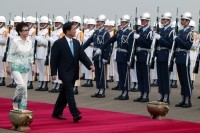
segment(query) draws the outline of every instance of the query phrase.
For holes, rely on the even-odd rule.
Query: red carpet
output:
[[[51,118],[51,113],[53,108],[53,104],[49,104],[36,102],[32,102],[28,101],[30,111],[31,109],[34,113],[34,120],[30,127],[32,130],[26,132],[29,133],[200,133],[200,123],[184,122],[186,121],[168,120],[170,119],[160,121],[158,120],[153,120],[148,117],[144,116],[135,115],[131,114],[119,113],[108,111],[97,110],[93,109],[79,108],[82,113],[83,119],[77,124],[73,123],[72,117],[69,113],[68,108],[65,109],[64,116],[67,117],[67,120],[59,120]],[[11,124],[8,119],[9,110],[11,109],[11,99],[0,98],[0,128],[6,129],[10,129],[12,125]]]

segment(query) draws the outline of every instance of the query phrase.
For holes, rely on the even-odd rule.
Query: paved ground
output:
[[[131,92],[129,93],[129,97],[130,99],[126,101],[122,101],[114,100],[114,97],[118,96],[121,93],[118,91],[114,91],[110,89],[114,86],[114,82],[110,82],[109,87],[106,91],[106,97],[101,99],[96,98],[92,98],[89,96],[95,92],[95,87],[89,88],[80,87],[79,90],[79,94],[75,96],[78,107],[95,108],[93,109],[109,110],[119,112],[123,112],[133,114],[137,114],[146,116],[150,116],[149,115],[146,108],[147,104],[148,103],[137,103],[133,102],[133,99],[139,96],[139,92]],[[197,96],[200,96],[200,76],[197,75],[196,80],[194,84],[194,88],[192,98],[192,106],[193,107],[184,109],[185,108],[179,108],[175,107],[175,104],[181,100],[180,91],[180,86],[178,83],[178,88],[174,89],[171,89],[170,103],[170,110],[168,114],[167,113],[167,118],[172,119],[189,121],[194,122],[200,122],[200,99],[197,99]],[[55,103],[58,94],[46,92],[38,92],[33,89],[34,90],[28,90],[28,100],[35,101],[37,101],[49,103]],[[0,87],[0,97],[7,98],[12,98],[15,89],[11,88],[4,87]],[[157,100],[159,96],[157,87],[152,87],[150,95],[150,101]],[[6,130],[0,129],[0,133],[13,133],[12,131],[8,131]],[[38,84],[37,82],[34,82],[34,87],[37,88]],[[53,84],[49,83],[49,88],[51,88]],[[10,83],[10,79],[9,79],[5,82]],[[84,83],[84,79],[80,82]]]

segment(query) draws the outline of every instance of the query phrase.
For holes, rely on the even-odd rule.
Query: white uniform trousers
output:
[[[173,69],[173,70],[170,74],[170,80],[177,80],[177,71],[176,64],[174,62]]]
[[[119,81],[119,77],[117,67],[117,63],[114,59],[113,61],[114,69],[114,78],[115,82],[118,82]]]
[[[136,64],[134,68],[135,69],[130,69],[130,81],[133,82],[138,82],[137,79],[136,66]]]
[[[15,94],[14,93],[13,101],[14,103],[18,103],[18,108],[21,109],[26,109],[27,107],[27,87],[28,77],[28,73],[21,73],[17,71],[13,71],[12,74],[15,81],[17,85],[16,87]]]
[[[49,81],[49,66],[45,66],[44,63],[45,63],[45,59],[37,59],[38,68],[39,72],[39,81]]]
[[[85,69],[85,79],[93,80],[93,73],[90,69],[89,71],[84,65]],[[92,58],[88,58],[91,60],[92,62]]]
[[[0,56],[0,77],[6,77],[7,76],[6,67],[6,63],[4,62],[2,62],[3,57]]]
[[[158,79],[157,74],[157,69],[156,65],[157,66],[155,61],[154,68],[155,69],[151,69],[151,80],[155,80],[153,79],[157,80]]]

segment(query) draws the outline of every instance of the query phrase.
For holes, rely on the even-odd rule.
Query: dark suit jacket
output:
[[[58,76],[60,80],[65,81],[70,81],[77,80],[79,77],[79,61],[81,61],[88,69],[92,69],[89,67],[93,64],[92,63],[83,50],[80,45],[79,41],[75,39],[73,39],[74,49],[74,57],[72,54],[68,43],[65,37],[62,38],[55,41],[51,49],[51,58],[50,62],[51,68],[51,75],[57,75],[57,70],[58,72]]]

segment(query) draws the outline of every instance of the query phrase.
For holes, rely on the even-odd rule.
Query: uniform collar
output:
[[[187,31],[185,30],[189,29],[189,26],[186,27],[182,30]]]
[[[168,24],[168,25],[164,27],[164,30],[168,29],[170,26],[170,24]]]
[[[143,32],[150,27],[149,26],[149,25],[145,27],[143,27]]]

